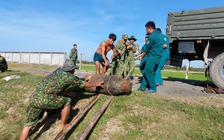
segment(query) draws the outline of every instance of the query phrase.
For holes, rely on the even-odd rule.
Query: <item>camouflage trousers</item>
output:
[[[136,60],[130,60],[129,62],[128,60],[126,67],[127,67],[125,72],[127,77],[128,73],[130,73],[129,76],[130,77],[132,77],[132,75],[134,71],[134,67],[136,66],[135,61]]]
[[[71,99],[67,97],[62,96],[55,94],[49,94],[39,93],[38,91],[34,91],[30,97],[29,100],[29,105],[27,109],[27,115],[26,120],[24,126],[29,126],[33,125],[41,119],[43,115],[46,110],[59,109],[64,107],[70,104],[71,103]]]
[[[127,63],[124,61],[119,61],[117,67],[116,71],[116,75],[118,75],[120,77],[125,78],[126,77],[126,73],[125,73],[127,70]]]
[[[112,62],[110,66],[111,66],[110,76],[111,75],[116,75],[116,73],[118,62],[117,60],[116,60]]]
[[[77,60],[72,60],[75,65],[76,65]]]
[[[113,71],[112,75],[116,75],[120,77],[125,78],[128,74],[130,71],[130,76],[132,76],[134,69],[132,68],[136,66],[136,65],[134,60],[126,61],[119,60],[116,64],[114,64],[112,68],[113,70]]]

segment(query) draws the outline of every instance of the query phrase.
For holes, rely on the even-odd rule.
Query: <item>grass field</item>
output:
[[[146,140],[150,139],[159,140],[212,140],[220,140],[224,139],[224,98],[208,97],[190,99],[186,98],[177,98],[170,95],[164,95],[156,94],[150,95],[140,92],[134,91],[131,95],[114,96],[109,106],[94,128],[89,137],[90,140]],[[48,74],[44,71],[38,71],[38,69],[43,69],[49,72],[57,67],[37,65],[16,64],[12,63],[9,66],[10,71],[0,74],[0,79],[6,76],[13,75],[20,75],[21,79],[16,79],[5,82],[6,81],[1,82],[0,87],[0,140],[14,140],[19,138],[19,135],[22,128],[29,96],[37,83]],[[60,111],[57,111],[48,115],[45,114],[44,119],[39,122],[44,122],[43,130],[37,131],[30,137],[33,139],[47,140],[52,139],[57,135],[60,121]],[[108,97],[107,95],[101,95],[99,100],[81,122],[65,137],[70,140],[76,139],[84,129],[103,103]],[[76,93],[76,98],[73,99],[73,106],[70,115],[69,121],[79,113],[92,99],[94,95],[93,93],[83,92],[85,93]],[[83,66],[82,69],[85,67],[90,70],[89,66]],[[40,128],[39,123],[36,128]],[[169,71],[166,75],[170,75]],[[180,72],[176,72],[175,76]]]
[[[181,71],[169,70],[163,70],[162,72],[162,76],[165,78],[176,78],[185,79],[186,73],[185,71]],[[205,81],[208,79],[204,76],[204,73],[196,72],[189,72],[188,79],[192,80],[196,80]],[[95,71],[95,67],[96,66],[92,65],[83,64],[81,68],[81,70],[90,71]],[[133,73],[133,75],[140,76],[141,76],[140,70],[136,67]]]

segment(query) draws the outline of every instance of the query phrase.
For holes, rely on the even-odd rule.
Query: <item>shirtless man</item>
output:
[[[117,54],[116,48],[115,48],[114,44],[113,44],[116,39],[116,35],[112,33],[110,34],[109,35],[108,40],[104,41],[102,41],[100,45],[96,51],[94,55],[94,58],[93,58],[96,68],[96,73],[97,75],[101,74],[105,74],[107,71],[109,67],[109,61],[107,57],[106,58],[107,53],[111,50],[113,50],[113,55],[111,57],[112,60]],[[102,65],[103,69],[102,73],[100,73],[100,64]]]

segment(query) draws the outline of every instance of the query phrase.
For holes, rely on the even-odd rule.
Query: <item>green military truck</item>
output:
[[[183,59],[188,59],[189,61],[196,60],[200,60],[204,61],[205,65],[205,76],[209,75],[213,83],[218,87],[224,90],[224,7],[218,7],[214,8],[210,8],[204,9],[183,11],[177,12],[169,12],[167,21],[166,34],[170,40],[170,49],[171,53],[170,58],[170,65],[175,66],[181,66]]]

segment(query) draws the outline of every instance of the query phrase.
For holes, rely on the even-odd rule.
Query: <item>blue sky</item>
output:
[[[224,6],[224,0],[187,0],[183,1],[179,0],[102,0],[26,0],[0,0],[0,51],[47,52],[65,52],[69,53],[74,43],[78,44],[78,49],[79,53],[83,53],[83,59],[88,60],[92,60],[93,55],[102,40],[107,40],[109,33],[116,33],[118,40],[121,38],[122,34],[134,35],[138,39],[135,44],[144,45],[145,29],[144,24],[150,20],[155,22],[157,27],[160,27],[165,34],[167,16],[168,12],[187,10]],[[191,66],[198,67],[204,64],[197,62],[191,64]]]

